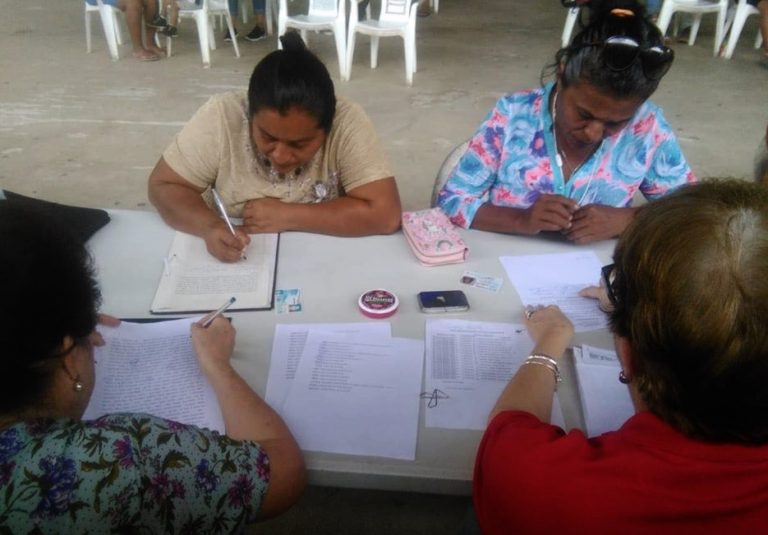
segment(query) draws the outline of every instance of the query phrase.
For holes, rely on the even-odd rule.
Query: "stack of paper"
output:
[[[557,305],[572,322],[576,332],[580,332],[604,329],[607,325],[607,315],[598,309],[598,300],[578,296],[579,291],[585,287],[599,285],[601,273],[601,263],[594,251],[581,251],[572,253],[535,255],[507,256],[499,258],[524,305]]]
[[[579,392],[584,416],[587,436],[593,437],[609,431],[617,430],[635,412],[627,386],[619,382],[618,377],[621,370],[620,363],[615,352],[584,345],[573,349],[575,366]]]
[[[523,325],[444,319],[427,320],[426,331],[426,341],[427,375],[425,393],[427,398],[426,427],[485,430],[489,415],[501,393],[532,349],[533,343]],[[551,423],[564,428],[564,420],[557,396],[554,396]]]
[[[392,338],[389,323],[353,323],[349,324],[293,324],[276,326],[267,387],[266,400],[284,419],[303,450],[414,460],[417,440],[419,400],[423,365],[423,341]]]

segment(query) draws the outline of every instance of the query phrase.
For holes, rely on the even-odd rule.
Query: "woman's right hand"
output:
[[[216,258],[224,262],[235,262],[243,259],[243,252],[250,242],[250,237],[239,228],[235,228],[236,235],[234,237],[225,222],[218,219],[207,228],[202,236],[206,244],[207,249],[210,254]]]
[[[230,361],[234,348],[236,331],[229,320],[219,315],[207,328],[203,327],[201,322],[194,323],[191,328],[191,335],[194,348],[202,371],[207,375],[230,367]]]
[[[557,306],[551,305],[539,309],[527,315],[525,324],[529,334],[536,346],[535,351],[550,355],[556,358],[562,355],[572,339],[574,332],[573,325]]]

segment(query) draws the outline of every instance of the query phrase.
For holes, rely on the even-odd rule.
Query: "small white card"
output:
[[[499,292],[504,280],[499,277],[495,277],[472,271],[465,271],[461,277],[460,282],[471,286],[495,292]]]

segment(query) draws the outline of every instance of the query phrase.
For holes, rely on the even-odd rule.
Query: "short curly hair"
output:
[[[50,387],[56,356],[61,354],[64,338],[69,335],[77,343],[85,344],[89,335],[95,328],[100,295],[94,276],[90,258],[84,246],[72,235],[46,217],[43,213],[28,205],[9,201],[0,201],[0,320],[0,338],[3,342],[0,357],[0,412],[6,413],[23,410],[42,400]]]
[[[768,334],[768,189],[747,181],[734,180],[708,182],[687,186],[642,208],[620,238],[614,254],[616,307],[611,316],[612,331],[629,341],[633,355],[632,379],[639,395],[651,411],[689,436],[709,441],[763,444],[768,442]]]

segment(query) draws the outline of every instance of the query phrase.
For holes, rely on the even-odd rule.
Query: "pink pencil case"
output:
[[[404,212],[402,216],[402,228],[407,241],[419,262],[426,266],[433,266],[464,262],[469,252],[468,248],[447,216],[438,208],[412,212]]]

